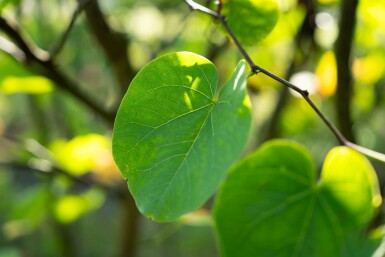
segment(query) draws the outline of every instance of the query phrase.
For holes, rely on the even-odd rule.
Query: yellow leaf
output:
[[[322,95],[326,96],[330,96],[334,94],[336,90],[337,84],[337,74],[336,61],[334,53],[332,51],[328,51],[324,53],[319,62],[316,71],[316,75],[318,78],[320,84],[319,85],[319,91]]]
[[[37,94],[49,93],[53,90],[53,86],[51,81],[43,77],[39,76],[17,77],[10,76],[3,79],[0,84],[0,89],[3,93],[8,94],[20,93]]]
[[[381,77],[384,71],[383,64],[383,55],[375,51],[373,51],[373,52],[363,58],[355,59],[353,63],[353,73],[355,80],[362,83],[366,85],[369,85],[373,84],[378,81]]]
[[[74,221],[79,218],[86,213],[96,209],[100,207],[104,203],[105,197],[99,190],[92,189],[87,192],[81,195],[66,195],[61,197],[56,201],[54,209],[54,213],[56,218],[60,221],[64,223],[69,223]]]
[[[72,174],[78,176],[92,171],[98,180],[108,183],[111,182],[115,182],[121,180],[121,176],[113,160],[111,149],[111,143],[109,138],[96,134],[88,134],[86,135],[78,136],[68,141],[58,140],[52,144],[51,149],[60,165],[67,171]]]

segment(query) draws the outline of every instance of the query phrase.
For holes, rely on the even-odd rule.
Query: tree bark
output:
[[[138,238],[139,224],[140,214],[137,208],[134,199],[126,187],[122,193],[122,197],[120,203],[122,217],[122,221],[121,242],[120,251],[118,254],[119,257],[133,257],[136,255],[136,251]]]
[[[317,6],[316,2],[313,0],[298,0],[298,4],[304,6],[306,10],[306,15],[301,26],[298,31],[295,37],[294,42],[294,52],[293,59],[290,65],[287,70],[285,77],[288,79],[297,71],[298,67],[302,66],[306,62],[317,47],[314,40],[315,24],[315,17]],[[262,141],[266,141],[280,136],[278,125],[280,119],[283,111],[290,96],[289,91],[287,87],[282,87],[279,95],[277,103],[270,119],[266,126],[266,130],[265,134],[262,139]],[[300,56],[300,58],[296,58],[296,56]]]
[[[351,56],[356,18],[356,13],[358,4],[358,0],[342,0],[341,3],[339,29],[339,35],[335,45],[335,49],[337,64],[338,85],[336,95],[336,104],[338,124],[342,133],[349,141],[353,142],[355,141],[355,137],[353,129],[353,123],[351,115],[351,103],[353,88],[353,82],[351,74]]]
[[[95,0],[90,2],[85,9],[86,18],[93,35],[107,57],[111,64],[112,70],[114,71],[122,96],[123,96],[136,73],[128,61],[127,50],[129,41],[124,35],[113,30],[109,25],[105,19],[105,17],[101,10],[97,0]]]

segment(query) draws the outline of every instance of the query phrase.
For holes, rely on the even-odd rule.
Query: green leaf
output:
[[[137,203],[139,210],[148,217],[158,221],[172,221],[186,213],[196,209],[206,201],[214,192],[235,160],[241,155],[247,140],[251,123],[251,114],[249,102],[246,93],[246,70],[244,60],[239,63],[232,77],[216,95],[218,76],[215,66],[208,60],[194,53],[180,52],[157,58],[144,67],[137,75],[131,84],[121,104],[115,122],[113,138],[113,156],[123,176],[128,180],[128,186]]]
[[[34,75],[14,59],[6,54],[2,52],[0,52],[0,81],[10,76],[17,77],[22,77],[31,76]]]
[[[47,208],[47,204],[49,201],[49,190],[46,186],[42,185],[37,185],[39,186],[29,187],[18,193],[13,200],[13,204],[9,210],[9,214],[8,221],[11,222],[20,221],[24,224],[20,230],[20,234],[26,234],[39,227],[43,221],[48,212]]]
[[[330,151],[325,161],[320,182],[316,182],[316,171],[312,160],[308,152],[297,144],[285,141],[274,141],[264,145],[257,151],[247,157],[233,169],[228,179],[222,187],[215,203],[214,215],[221,246],[226,257],[242,256],[243,257],[264,256],[285,257],[326,257],[341,256],[343,246],[348,236],[363,228],[370,220],[381,201],[377,182],[374,171],[367,159],[358,153],[346,147],[336,147]]]
[[[247,46],[254,45],[270,33],[276,24],[279,16],[278,5],[276,0],[225,0],[223,6],[222,12],[221,14],[225,16],[230,27],[243,45]]]
[[[4,247],[0,249],[0,257],[21,257],[22,255],[17,248],[11,247]]]
[[[385,232],[383,227],[378,228],[372,231],[365,237],[363,237],[364,233],[360,232],[353,235],[348,238],[342,253],[341,257],[380,257],[384,256],[385,252],[385,244],[384,240]]]

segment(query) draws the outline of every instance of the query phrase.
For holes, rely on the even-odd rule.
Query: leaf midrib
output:
[[[207,114],[207,115],[203,121],[201,126],[196,136],[192,142],[185,156],[179,165],[173,176],[171,178],[166,187],[161,195],[159,199],[158,204],[160,204],[164,198],[165,194],[169,191],[172,184],[177,175],[180,171],[182,166],[186,161],[188,157],[191,150],[194,146],[202,131],[202,130],[212,114],[212,111],[214,107],[216,104],[212,103],[212,105]]]
[[[253,231],[256,226],[262,222],[267,218],[277,215],[280,211],[289,207],[297,202],[306,198],[312,195],[314,191],[311,188],[304,190],[297,193],[288,197],[278,204],[264,211],[258,219],[254,220],[253,220],[246,225],[245,228],[242,233],[240,243],[237,247],[242,248],[243,244],[247,241],[245,237],[250,234],[250,231]]]
[[[135,145],[130,148],[132,149],[127,150],[127,151],[124,158],[124,162],[128,164],[128,160],[127,160],[129,153],[135,149],[141,143],[147,138],[160,128],[176,120],[185,116],[193,113],[203,109],[211,105],[212,105],[213,107],[214,103],[210,103],[208,104],[198,108],[175,117],[155,127],[147,134],[136,143],[135,144]],[[131,172],[129,173],[135,172],[135,170]],[[211,112],[212,108],[212,106],[210,109]]]
[[[183,88],[193,91],[203,96],[209,100],[211,101],[212,100],[209,96],[198,90],[187,86],[175,84],[176,85],[163,85],[146,90],[148,91],[143,92],[139,95],[132,99],[132,102],[133,104],[137,102],[137,100],[147,95],[149,92],[157,90],[164,88],[170,87]]]

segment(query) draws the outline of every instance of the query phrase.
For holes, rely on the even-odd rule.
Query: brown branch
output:
[[[39,61],[39,60],[43,62],[48,60],[48,54],[42,50],[35,47],[32,43],[28,42],[27,41],[21,34],[18,27],[14,24],[10,24],[6,19],[1,16],[0,17],[0,30],[4,32],[17,47],[24,53],[25,57],[25,61]]]
[[[51,63],[47,63],[38,69],[43,68],[41,74],[52,80],[57,85],[62,89],[70,93],[78,99],[82,103],[86,105],[96,113],[106,120],[112,126],[116,115],[115,112],[111,112],[102,107],[101,103],[95,101],[87,96],[86,94],[79,90],[80,87],[78,83],[68,77],[61,71],[55,66]]]
[[[34,73],[42,75],[52,80],[58,87],[71,94],[98,114],[105,119],[112,125],[115,117],[115,112],[109,112],[100,106],[101,104],[88,97],[86,94],[79,90],[80,86],[77,82],[71,79],[62,72],[54,63],[50,55],[29,43],[21,34],[16,26],[10,25],[4,18],[0,16],[0,31],[4,32],[8,39],[0,37],[0,43],[5,43],[0,45],[0,49],[23,65]],[[107,25],[96,1],[92,1],[86,9],[87,18],[96,37],[111,62],[123,92],[128,87],[130,80],[134,77],[135,73],[129,64],[126,54],[127,42],[123,36],[112,31]],[[125,186],[115,193],[120,197],[120,204],[123,214],[122,240],[121,256],[133,257],[135,252],[138,227],[139,212],[131,195]],[[59,52],[67,37],[73,25],[70,24],[62,38],[54,54]],[[57,174],[59,173],[68,176],[75,181],[84,184],[88,184],[88,182],[70,175],[59,169],[55,169],[53,173]],[[72,23],[76,20],[75,14]]]
[[[262,73],[276,81],[293,90],[300,94],[303,97],[313,110],[329,129],[333,133],[335,137],[341,144],[352,148],[361,153],[378,160],[385,162],[385,154],[379,153],[369,149],[354,144],[348,141],[344,136],[335,126],[320,110],[313,102],[310,98],[307,90],[303,90],[284,79],[255,64],[238,39],[226,21],[225,17],[214,11],[194,2],[193,0],[184,0],[189,5],[191,9],[200,11],[215,18],[218,22],[219,21],[235,44],[242,55],[251,68],[253,74]]]
[[[225,29],[228,34],[233,41],[244,58],[251,68],[252,72],[255,74],[262,73],[300,94],[308,103],[317,114],[323,121],[332,132],[340,143],[345,145],[347,141],[337,128],[329,121],[327,117],[322,114],[322,113],[311,100],[309,97],[309,94],[307,90],[303,90],[284,79],[257,65],[256,65],[242,45],[228,24],[225,17],[216,12],[198,4],[191,0],[184,0],[193,10],[198,10],[209,15],[213,17],[220,22]]]
[[[100,8],[98,1],[95,0],[90,3],[85,10],[86,17],[91,30],[97,41],[111,64],[121,90],[122,95],[125,93],[128,87],[136,72],[130,64],[128,60],[127,55],[128,40],[124,35],[117,32],[112,29],[109,25],[105,19],[105,17]]]
[[[137,208],[134,200],[132,196],[126,188],[124,192],[123,197],[121,200],[120,205],[121,211],[123,215],[122,219],[121,234],[121,242],[120,251],[117,256],[126,257],[132,257],[136,256],[136,252],[138,237],[137,237],[139,230],[139,226],[140,214]]]
[[[306,10],[306,14],[304,19],[295,37],[294,42],[294,57],[291,63],[286,72],[285,78],[290,78],[294,73],[298,67],[307,61],[312,51],[316,46],[314,39],[315,25],[316,4],[314,0],[298,0],[299,4],[303,4]],[[264,139],[265,140],[271,139],[277,137],[278,131],[277,124],[283,110],[288,99],[290,95],[287,87],[283,87],[280,92],[278,100],[271,117],[266,127],[266,135]],[[307,40],[310,40],[310,45],[303,42]],[[297,54],[302,57],[300,59],[296,58]]]
[[[124,191],[122,190],[123,188],[121,184],[114,186],[109,186],[99,182],[87,176],[75,176],[60,168],[53,165],[49,170],[43,170],[38,167],[32,165],[16,162],[10,163],[0,163],[0,167],[11,170],[18,171],[26,171],[33,172],[40,175],[49,176],[62,176],[67,178],[71,181],[79,185],[87,187],[96,187],[101,189],[109,195],[114,197],[118,199],[125,197],[123,192],[127,191],[124,185]]]
[[[59,40],[58,41],[55,46],[51,52],[51,57],[53,60],[57,56],[64,46],[75,23],[78,17],[83,10],[87,7],[90,2],[95,0],[82,0],[84,1],[79,1],[77,6],[72,15],[71,20],[69,24]]]
[[[9,43],[4,47],[0,48],[4,52],[23,65],[32,72],[46,77],[50,79],[62,90],[68,92],[106,120],[112,125],[116,114],[105,110],[100,103],[89,97],[85,93],[80,90],[80,85],[62,72],[53,62],[48,53],[40,49],[25,39],[21,34],[17,26],[16,25],[12,25],[0,15],[0,31],[2,31],[8,36],[9,40],[2,38],[2,41]]]
[[[351,64],[351,54],[355,25],[356,13],[358,2],[358,0],[342,0],[341,5],[339,31],[339,35],[336,42],[335,48],[337,64],[337,69],[338,85],[336,93],[336,103],[338,123],[343,134],[351,141],[355,141],[355,138],[353,130],[353,123],[350,110],[351,106],[352,89]]]
[[[110,63],[115,74],[121,91],[122,97],[136,73],[136,72],[129,63],[127,56],[128,41],[125,36],[114,31],[113,30],[106,21],[104,16],[97,1],[93,0],[85,9],[85,12],[88,23],[92,32],[100,46],[103,50]],[[119,256],[134,257],[136,250],[136,243],[138,232],[138,220],[140,216],[132,196],[126,188],[120,205],[123,213],[122,238]]]

